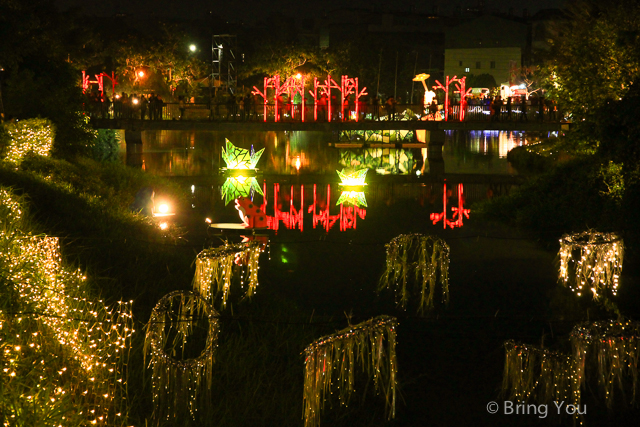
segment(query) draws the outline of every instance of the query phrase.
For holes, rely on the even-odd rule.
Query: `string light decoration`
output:
[[[249,243],[229,244],[215,248],[205,249],[198,254],[196,260],[196,270],[192,287],[207,299],[213,299],[215,295],[221,295],[222,306],[226,306],[233,275],[233,267],[247,269],[240,274],[241,285],[243,289],[246,281],[247,287],[245,297],[251,297],[255,292],[258,285],[258,276],[260,248],[260,244],[256,242],[247,242]],[[215,294],[212,290],[214,285],[218,285]]]
[[[356,363],[361,362],[363,370],[373,377],[375,391],[384,396],[389,420],[395,416],[397,363],[396,354],[396,335],[397,319],[389,316],[380,316],[350,327],[333,334],[319,339],[305,349],[304,413],[305,427],[316,427],[320,425],[321,413],[328,397],[327,393],[333,394],[334,385],[338,390],[337,394],[341,405],[347,405],[354,390]]]
[[[584,376],[584,365],[583,361],[567,354],[531,345],[518,343],[511,340],[505,343],[506,356],[502,388],[506,400],[516,401],[526,403],[550,404],[552,402],[569,402],[578,408],[581,400],[581,387]]]
[[[625,378],[630,378],[631,382],[630,388],[632,392],[630,402],[635,402],[638,389],[638,361],[640,357],[640,322],[624,321],[611,321],[578,324],[571,333],[571,341],[575,357],[583,360],[590,359],[597,367],[598,384],[604,393],[606,403],[609,408],[613,407],[614,391],[617,387],[625,395]]]
[[[380,280],[379,291],[388,288],[395,288],[399,307],[406,308],[411,293],[408,282],[410,277],[415,277],[415,281],[419,286],[420,299],[418,308],[418,312],[422,313],[429,308],[433,308],[436,289],[439,282],[442,292],[442,301],[447,305],[449,300],[449,278],[448,274],[450,247],[442,238],[414,233],[399,235],[386,245],[386,268]]]
[[[0,296],[0,306],[9,308],[7,312],[0,311],[0,359],[2,390],[0,402],[0,411],[10,425],[70,425],[115,424],[125,422],[127,402],[126,383],[126,368],[133,329],[130,303],[121,302],[109,308],[101,300],[93,301],[87,298],[86,278],[80,270],[70,270],[63,264],[58,238],[33,235],[24,231],[29,225],[25,222],[21,200],[0,187],[0,279],[6,286]]]
[[[152,368],[152,388],[154,407],[154,417],[159,420],[167,420],[178,417],[186,407],[194,419],[199,407],[209,401],[212,375],[212,366],[215,360],[215,351],[217,347],[218,323],[219,314],[215,310],[204,298],[195,292],[178,290],[170,293],[161,298],[153,310],[148,324],[145,339],[145,364],[147,355],[151,356],[148,367]],[[188,337],[192,335],[198,321],[206,319],[208,323],[207,335],[204,349],[197,357],[177,359],[176,355],[180,352],[184,356]]]
[[[47,119],[29,119],[6,124],[5,127],[9,135],[9,142],[6,148],[6,160],[17,163],[19,163],[26,154],[30,152],[43,156],[49,156],[53,144],[54,134],[55,134],[53,124]]]
[[[624,250],[623,240],[614,233],[601,233],[594,231],[586,231],[581,233],[563,236],[560,240],[560,248],[559,252],[560,264],[559,281],[581,297],[585,287],[589,288],[593,294],[594,299],[598,299],[604,288],[610,289],[614,297],[617,292],[623,262]]]
[[[581,400],[581,390],[587,386],[586,378],[597,378],[598,386],[604,395],[606,404],[609,408],[613,407],[615,389],[619,389],[626,399],[627,392],[631,391],[631,396],[628,402],[636,402],[638,387],[638,361],[640,357],[640,322],[612,321],[586,322],[576,325],[571,332],[570,338],[572,351],[568,354],[512,341],[505,342],[506,356],[502,388],[507,400],[545,404],[564,401],[578,409],[574,414],[578,418],[586,413],[586,408],[580,406]],[[586,372],[595,366],[597,375]]]

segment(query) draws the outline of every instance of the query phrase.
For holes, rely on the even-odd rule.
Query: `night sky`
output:
[[[412,1],[399,3],[381,0],[285,0],[270,1],[266,0],[180,0],[104,0],[93,2],[82,0],[54,0],[62,10],[72,7],[81,7],[87,15],[109,16],[117,12],[136,15],[168,16],[184,18],[202,18],[204,14],[212,12],[228,19],[250,22],[261,19],[272,11],[283,11],[286,15],[308,17],[341,7],[360,8],[386,8],[392,10],[408,10],[413,4],[417,12],[432,13],[437,5],[440,14],[450,14],[458,7],[473,7],[478,4],[478,0],[457,0],[446,2],[432,0]],[[515,15],[521,15],[525,6],[531,15],[541,9],[562,7],[566,0],[533,0],[529,1],[497,0],[485,0],[485,10],[507,13],[511,7]]]

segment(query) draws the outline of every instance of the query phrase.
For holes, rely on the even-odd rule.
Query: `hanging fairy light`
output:
[[[258,276],[260,248],[260,244],[253,242],[230,244],[201,251],[196,258],[196,270],[193,285],[195,290],[208,299],[221,295],[222,305],[226,305],[235,268],[245,270],[240,273],[241,286],[243,289],[246,280],[247,288],[245,296],[249,297],[254,294],[258,284]],[[213,291],[213,285],[217,285],[217,289]]]
[[[380,316],[319,339],[305,349],[304,413],[305,427],[319,427],[324,403],[335,388],[341,405],[346,405],[354,391],[354,378],[358,362],[362,363],[361,370],[372,374],[376,391],[384,396],[389,420],[395,416],[397,361],[395,348],[397,320],[389,316]]]
[[[398,236],[386,245],[386,268],[380,280],[379,289],[394,288],[397,296],[399,306],[406,308],[411,292],[409,288],[409,280],[413,277],[419,287],[417,292],[420,296],[418,311],[423,313],[427,308],[432,308],[437,287],[439,283],[442,291],[442,301],[446,304],[449,299],[449,278],[448,273],[450,248],[444,240],[438,237],[419,234],[406,234]]]
[[[597,384],[604,394],[606,404],[609,408],[613,407],[615,390],[620,388],[620,394],[626,395],[631,390],[631,403],[636,401],[638,389],[638,362],[640,358],[640,321],[608,321],[586,322],[574,326],[570,336],[572,350],[569,354],[526,344],[520,344],[510,340],[505,343],[506,356],[502,387],[506,399],[526,403],[549,404],[553,401],[558,402],[565,401],[579,409],[574,413],[578,418],[586,412],[586,408],[580,406],[582,389],[587,387],[586,380],[590,378],[597,378]],[[596,370],[595,374],[589,372],[594,366]]]
[[[145,340],[145,356],[150,355],[149,365],[152,369],[152,388],[154,407],[154,415],[159,421],[178,417],[186,408],[194,418],[199,408],[208,402],[212,376],[212,367],[217,346],[218,324],[219,313],[198,293],[178,290],[170,293],[161,298],[153,310],[148,324]],[[199,321],[204,319],[208,322],[207,336],[204,348],[197,357],[182,359],[174,357],[178,353],[184,354],[185,344]],[[183,403],[187,408],[180,407]]]
[[[596,300],[605,288],[610,289],[613,295],[616,295],[623,263],[624,249],[623,240],[614,233],[601,233],[593,231],[587,231],[581,233],[563,236],[560,240],[560,248],[559,252],[560,264],[559,280],[579,296],[584,292],[585,288],[590,289]]]
[[[640,322],[610,320],[590,323],[586,322],[578,325],[572,330],[571,339],[574,356],[583,360],[588,357],[596,363],[598,384],[604,392],[606,404],[610,409],[613,405],[615,388],[619,388],[623,394],[630,388],[632,392],[631,401],[635,403],[638,390],[638,362],[640,358]],[[624,388],[627,378],[631,383],[630,387]]]
[[[126,410],[126,369],[131,337],[134,332],[131,311],[131,303],[121,302],[109,308],[102,301],[87,299],[88,289],[85,277],[80,270],[70,270],[63,262],[58,238],[27,233],[28,224],[23,220],[22,201],[0,187],[0,281],[7,285],[0,298],[3,307],[11,307],[11,312],[0,312],[0,346],[3,350],[0,360],[0,381],[3,386],[2,414],[19,425],[34,423],[33,419],[58,424],[64,420],[75,425],[116,423],[124,421],[123,414]]]

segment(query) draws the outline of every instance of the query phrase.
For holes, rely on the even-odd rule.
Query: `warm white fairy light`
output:
[[[46,119],[30,119],[6,124],[5,127],[9,135],[10,139],[9,143],[7,147],[6,160],[14,162],[19,162],[27,153],[32,152],[39,155],[45,156],[49,155],[53,144],[54,132],[52,123]]]
[[[254,241],[240,244],[227,244],[220,247],[204,250],[198,254],[196,261],[196,270],[193,285],[195,290],[208,299],[213,298],[217,294],[221,294],[222,305],[226,305],[233,275],[234,268],[247,269],[239,274],[242,288],[247,278],[247,288],[245,296],[250,298],[255,292],[258,282],[259,256],[261,252],[260,244]],[[217,290],[215,295],[211,288],[217,283]]]
[[[304,413],[305,427],[316,427],[320,425],[321,413],[329,394],[333,394],[334,385],[341,405],[346,405],[354,391],[356,363],[362,364],[362,371],[372,374],[375,391],[384,395],[389,420],[395,416],[397,363],[396,356],[396,335],[397,319],[389,316],[380,316],[350,327],[336,333],[319,339],[305,349]]]
[[[603,392],[606,404],[609,408],[613,407],[614,393],[617,388],[621,390],[620,395],[631,390],[630,401],[635,403],[639,386],[638,365],[640,358],[640,323],[629,321],[601,321],[583,323],[574,327],[570,336],[572,352],[568,354],[512,341],[505,342],[506,358],[503,379],[503,390],[506,399],[526,403],[549,404],[553,401],[564,401],[580,408],[581,390],[587,387],[586,378],[597,378],[597,384]],[[596,367],[596,372],[585,375],[585,370]]]
[[[134,331],[132,327],[131,307],[129,303],[120,303],[114,308],[106,307],[102,301],[92,301],[86,298],[86,279],[80,271],[71,271],[63,265],[57,238],[26,234],[19,200],[8,191],[0,188],[0,278],[9,285],[3,298],[9,298],[11,313],[0,313],[0,347],[4,348],[0,363],[2,370],[4,392],[16,396],[3,410],[15,421],[19,421],[27,408],[46,418],[47,410],[54,414],[64,414],[65,425],[79,425],[94,420],[112,420],[116,409],[124,404],[121,392],[126,383],[123,368],[131,335]]]
[[[617,293],[623,261],[624,251],[623,241],[614,233],[601,233],[593,231],[589,231],[581,233],[563,236],[560,240],[560,248],[559,252],[560,264],[559,280],[579,296],[587,289],[591,291],[596,300],[605,288],[610,289],[613,295]]]
[[[446,305],[449,300],[449,256],[450,250],[448,245],[442,238],[414,233],[399,235],[386,245],[386,268],[380,280],[379,290],[387,288],[395,288],[399,306],[406,308],[410,294],[409,281],[414,277],[418,290],[419,298],[418,311],[422,312],[433,307],[436,288],[439,282],[442,292],[442,300]]]
[[[154,415],[158,420],[165,420],[177,417],[186,409],[194,416],[199,406],[207,403],[212,380],[212,366],[217,345],[218,323],[219,313],[199,294],[189,291],[173,291],[162,298],[153,309],[147,328],[145,340],[145,355],[151,356],[149,365],[152,369],[152,385],[153,401],[155,406]],[[208,325],[206,343],[200,355],[194,358],[182,359],[176,358],[173,354],[184,352],[184,346],[199,318],[207,319]],[[182,350],[174,347],[183,346]]]

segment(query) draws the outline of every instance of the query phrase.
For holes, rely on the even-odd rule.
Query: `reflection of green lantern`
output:
[[[368,169],[361,169],[348,174],[343,170],[337,172],[341,180],[340,186],[342,186],[343,190],[336,204],[337,205],[344,204],[350,206],[367,206],[366,199],[362,188],[366,185],[365,179]]]
[[[222,157],[226,164],[226,168],[221,169],[228,176],[222,187],[222,195],[225,200],[225,205],[236,198],[243,197],[249,197],[253,198],[253,194],[257,191],[260,195],[264,195],[262,190],[255,177],[256,171],[256,166],[264,150],[264,148],[257,152],[255,152],[252,145],[251,150],[236,147],[226,138],[226,148],[222,147]]]
[[[347,206],[353,206],[360,207],[362,206],[367,207],[367,204],[364,192],[360,191],[343,191],[340,196],[336,204],[337,205],[343,204]]]
[[[230,177],[227,178],[222,187],[222,195],[225,200],[225,206],[231,201],[241,197],[248,197],[253,193],[257,191],[260,195],[264,195],[262,190],[255,177],[245,177],[241,175],[240,176]]]

